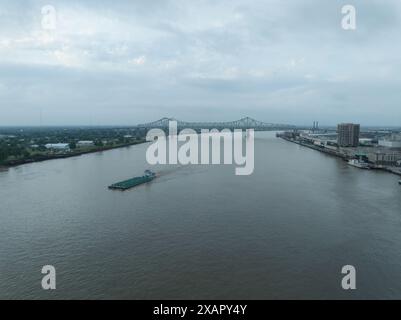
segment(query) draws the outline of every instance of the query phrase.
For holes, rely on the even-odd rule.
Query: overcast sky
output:
[[[234,120],[243,116],[249,116],[265,122],[297,124],[308,124],[315,120],[328,125],[344,121],[352,121],[367,125],[401,125],[401,1],[397,0],[209,0],[154,0],[26,1],[0,0],[0,125],[71,125],[135,124],[169,116],[188,121],[207,120]],[[357,15],[357,29],[353,31],[341,29],[341,7],[346,4],[355,5]],[[56,30],[43,29],[41,10],[44,5],[51,5],[57,10]]]

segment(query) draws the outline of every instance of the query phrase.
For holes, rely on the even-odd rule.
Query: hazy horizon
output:
[[[341,122],[354,122],[366,126],[401,127],[401,45],[399,39],[400,31],[401,1],[356,0],[349,3],[356,7],[357,30],[345,30],[341,28],[342,14],[341,9],[347,2],[337,0],[269,1],[224,0],[218,2],[207,0],[192,2],[181,0],[129,1],[91,0],[86,2],[53,0],[49,1],[32,0],[21,3],[5,0],[0,6],[0,126],[127,126],[154,121],[166,116],[188,121],[229,121],[248,116],[264,122],[304,125],[317,121],[322,125],[333,126]],[[50,4],[56,11],[55,29],[44,29],[42,8]]]
[[[142,123],[113,124],[64,124],[54,125],[50,124],[34,125],[0,125],[0,129],[9,128],[44,128],[42,129],[51,128],[115,128],[122,128],[133,127],[140,124],[151,122],[154,120],[150,120]],[[376,129],[400,129],[401,125],[379,125],[381,124],[371,125],[358,123],[363,130],[365,128],[370,129],[378,128]],[[287,125],[292,125],[298,127],[312,128],[313,123],[281,123]],[[338,124],[319,124],[319,128],[324,129],[329,129],[336,128]],[[238,119],[228,119],[228,121],[240,120]],[[206,120],[203,122],[213,122],[212,120],[208,121]],[[186,121],[186,119],[176,119],[179,120]],[[156,119],[153,121],[159,120],[161,119]],[[258,118],[254,120],[259,120]]]

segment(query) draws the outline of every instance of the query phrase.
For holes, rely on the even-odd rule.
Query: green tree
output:
[[[102,147],[103,146],[103,142],[101,140],[97,140],[94,142],[95,146]]]
[[[8,153],[6,149],[6,148],[0,146],[0,163],[7,159],[8,157]]]

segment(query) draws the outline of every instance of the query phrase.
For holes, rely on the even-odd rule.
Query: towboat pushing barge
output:
[[[151,181],[156,177],[155,173],[149,170],[145,170],[144,175],[142,176],[136,177],[113,184],[107,187],[110,189],[117,190],[121,190],[123,191],[134,187]]]

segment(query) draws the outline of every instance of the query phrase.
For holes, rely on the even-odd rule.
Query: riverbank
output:
[[[283,136],[279,136],[279,138],[311,149],[337,157],[343,159],[345,162],[353,158],[349,155],[341,152],[340,151],[317,146],[305,143]],[[378,166],[373,166],[372,164],[371,169],[385,171],[396,175],[401,176],[401,168],[394,167]]]
[[[138,140],[138,141],[111,146],[106,146],[98,147],[94,149],[86,150],[75,150],[68,153],[59,154],[55,154],[39,155],[33,158],[20,159],[12,160],[2,164],[0,164],[0,168],[8,168],[17,166],[25,164],[45,161],[49,160],[69,158],[78,156],[86,154],[95,153],[115,149],[127,147],[147,142],[144,138],[143,140]]]
[[[341,158],[344,160],[349,160],[352,158],[345,154],[340,152],[336,150],[330,149],[309,144],[301,142],[302,141],[293,140],[283,136],[280,136],[280,138],[293,143],[313,149],[333,156]]]

